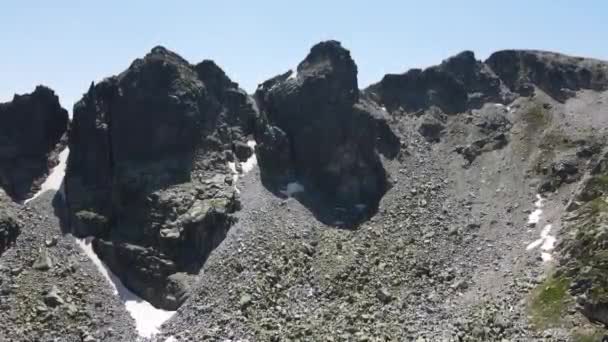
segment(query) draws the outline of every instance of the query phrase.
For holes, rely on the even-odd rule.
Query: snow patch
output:
[[[536,209],[530,214],[528,219],[528,223],[533,224],[539,223],[542,212],[542,210],[540,209]]]
[[[540,220],[542,213],[543,212],[541,208],[542,208],[544,204],[544,200],[541,196],[541,195],[537,194],[536,196],[537,198],[537,202],[536,200],[535,205],[536,209],[529,215],[528,219],[528,223],[532,224],[537,224]]]
[[[228,167],[231,171],[233,175],[233,182],[234,188],[237,193],[241,193],[237,186],[237,182],[241,174],[245,174],[252,170],[257,164],[257,157],[255,153],[255,149],[256,143],[254,140],[251,140],[246,143],[252,150],[252,155],[244,162],[240,163],[241,168],[241,172],[239,173],[236,167],[236,162],[228,162]]]
[[[537,201],[535,202],[535,206],[539,208],[542,208],[544,204],[544,200],[540,194],[538,194],[536,195]]]
[[[554,249],[556,238],[550,234],[552,229],[552,224],[548,224],[543,227],[540,233],[540,238],[534,241],[527,245],[526,250],[531,250],[540,247],[541,251],[542,249],[541,256],[542,260],[546,262],[553,260],[552,256],[550,251]],[[544,204],[544,199],[538,194],[536,194],[537,200],[535,203],[536,210],[530,214],[528,219],[528,223],[533,223],[535,224],[539,222],[541,217],[542,212],[542,208]]]
[[[99,258],[92,248],[92,238],[80,239],[76,238],[76,243],[89,258],[108,282],[114,294],[119,296],[120,300],[124,303],[126,309],[135,321],[138,333],[141,337],[150,338],[159,332],[159,327],[166,321],[174,315],[176,311],[168,311],[156,308],[126,288],[121,281]]]
[[[291,73],[289,77],[287,78],[291,80],[292,79],[297,79],[298,73],[297,68],[295,68],[291,70]]]
[[[177,342],[177,340],[174,336],[170,336],[163,342]]]
[[[247,145],[252,149],[252,153],[251,157],[246,160],[245,162],[241,163],[242,172],[243,174],[247,173],[253,169],[256,164],[257,166],[257,157],[255,153],[255,149],[256,143],[254,140],[247,141]]]
[[[556,238],[553,236],[549,235],[545,237],[542,246],[541,244],[541,249],[545,251],[550,251],[554,249],[554,244],[555,246]]]
[[[541,255],[542,260],[545,262],[547,262],[553,260],[553,258],[551,254],[546,252],[542,252]]]
[[[51,170],[50,174],[42,185],[40,190],[30,198],[24,201],[24,204],[26,204],[30,201],[38,197],[45,192],[51,190],[60,190],[63,180],[65,174],[65,170],[67,165],[67,161],[69,153],[69,148],[66,147],[59,155],[59,164]],[[62,191],[61,193],[62,197],[63,195]]]
[[[304,192],[305,190],[304,186],[301,184],[297,182],[291,182],[287,184],[286,189],[281,191],[281,193],[285,195],[285,196],[292,197],[294,194]]]
[[[536,248],[542,244],[544,240],[542,239],[538,239],[529,244],[528,245],[526,248],[528,251],[533,249]]]

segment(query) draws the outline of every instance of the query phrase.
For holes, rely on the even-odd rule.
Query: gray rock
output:
[[[45,294],[43,299],[45,304],[50,307],[53,308],[64,304],[64,299],[60,296],[60,292],[56,285],[54,286]]]
[[[36,270],[42,271],[46,271],[52,268],[53,267],[53,263],[48,251],[44,248],[40,248],[39,253],[38,259],[35,261],[32,267]]]

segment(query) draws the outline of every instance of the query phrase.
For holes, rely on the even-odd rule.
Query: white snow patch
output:
[[[295,68],[291,70],[291,73],[289,77],[287,78],[290,79],[297,79],[298,73],[297,68]]]
[[[526,248],[528,251],[538,247],[539,246],[543,244],[544,240],[545,239],[539,238],[541,239],[538,239],[529,244],[528,245]]]
[[[149,303],[127,289],[122,282],[99,258],[93,250],[91,242],[92,238],[80,239],[76,238],[76,243],[91,260],[100,272],[106,279],[110,285],[115,295],[118,295],[120,299],[124,304],[127,310],[136,322],[136,326],[138,333],[141,337],[150,338],[159,332],[159,327],[166,321],[174,315],[176,311],[168,311],[156,308]]]
[[[254,140],[251,140],[246,143],[252,150],[252,155],[244,162],[240,163],[241,169],[241,173],[238,172],[236,166],[236,162],[228,162],[228,166],[231,171],[233,175],[233,183],[236,193],[241,193],[237,186],[237,182],[239,178],[240,174],[245,174],[252,170],[257,164],[257,157],[255,153],[255,149],[256,143]]]
[[[550,251],[554,249],[554,244],[555,246],[556,238],[553,236],[549,235],[544,238],[544,241],[541,247],[542,250],[546,251]]]
[[[545,262],[547,262],[553,260],[553,258],[551,254],[546,252],[542,252],[541,255],[542,260]]]
[[[63,180],[65,173],[66,166],[69,153],[69,148],[66,147],[59,155],[59,164],[52,169],[50,174],[42,185],[40,190],[32,197],[24,201],[24,205],[25,204],[41,195],[43,193],[50,190],[60,190]]]
[[[247,141],[247,145],[251,148],[253,153],[252,153],[251,157],[246,160],[245,162],[241,163],[242,172],[243,174],[247,173],[252,170],[257,163],[257,158],[255,153],[255,149],[256,143],[254,140]]]
[[[534,224],[538,223],[543,212],[541,208],[542,208],[544,204],[544,200],[541,196],[541,195],[537,194],[536,196],[537,198],[537,202],[536,200],[535,205],[536,209],[529,215],[528,219],[528,223],[534,223]]]
[[[540,194],[538,194],[536,195],[537,201],[535,202],[535,206],[538,208],[542,208],[544,204],[544,200]]]
[[[528,219],[528,223],[532,224],[533,223],[535,224],[539,222],[541,217],[542,211],[541,209],[536,209],[530,214]]]
[[[381,107],[381,108],[384,112],[388,112],[386,107],[384,106]]]
[[[541,256],[542,260],[546,262],[553,260],[552,256],[550,251],[554,249],[556,239],[554,236],[550,235],[552,227],[552,225],[550,224],[545,225],[540,233],[540,238],[534,241],[527,245],[526,250],[531,250],[540,247],[541,251],[542,249]],[[538,194],[536,194],[537,200],[535,203],[536,210],[530,214],[528,219],[528,223],[538,223],[540,220],[542,212],[542,208],[544,204],[544,199]]]
[[[505,107],[503,104],[499,103],[495,103],[495,106],[502,108]]]
[[[288,183],[285,190],[281,191],[281,193],[291,198],[294,194],[298,193],[306,191],[305,190],[304,186],[298,182],[291,182],[289,183]]]
[[[177,340],[174,336],[170,336],[163,342],[177,342]]]

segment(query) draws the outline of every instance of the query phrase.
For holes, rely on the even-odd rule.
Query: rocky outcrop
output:
[[[33,93],[24,95],[15,95],[11,102],[0,103],[0,185],[13,200],[21,202],[31,196],[39,187],[49,173],[49,169],[58,164],[58,154],[61,147],[57,146],[68,127],[69,120],[67,111],[61,107],[58,98],[52,90],[43,86],[38,86]]]
[[[388,125],[385,112],[373,102],[360,94],[357,81],[357,68],[348,51],[335,41],[326,41],[313,46],[308,56],[293,70],[262,83],[258,88],[255,95],[259,107],[263,115],[259,122],[257,136],[258,144],[257,149],[264,182],[281,186],[295,179],[307,184],[307,189],[316,188],[335,206],[349,209],[362,204],[375,209],[380,199],[390,186],[390,182],[382,164],[379,152],[390,158],[395,157],[399,150],[399,140]]]
[[[73,127],[69,136],[70,153],[66,178],[66,193],[71,226],[76,236],[96,236],[94,249],[129,288],[156,306],[168,309],[176,309],[187,298],[187,285],[192,275],[197,273],[208,255],[223,239],[234,220],[232,213],[240,207],[231,172],[227,166],[229,161],[239,162],[238,157],[248,156],[241,148],[253,130],[256,114],[255,106],[245,92],[238,88],[215,63],[208,60],[193,66],[179,56],[161,47],[155,47],[146,57],[137,60],[123,73],[92,85],[82,100],[75,105]]]
[[[461,113],[470,108],[480,108],[485,102],[497,102],[502,103],[508,101],[510,94],[496,74],[485,64],[475,59],[473,52],[466,51],[444,61],[439,65],[424,69],[413,69],[403,74],[386,74],[381,81],[368,87],[364,92],[391,111],[414,112],[423,111],[433,106],[438,108],[447,114]]]
[[[505,106],[493,104],[487,104],[478,109],[470,110],[470,114],[464,115],[463,118],[467,124],[469,135],[467,138],[468,142],[463,145],[456,146],[455,151],[463,156],[466,161],[465,167],[469,165],[479,156],[484,153],[500,149],[508,144],[510,131],[513,125],[508,117],[509,113]]]
[[[493,54],[487,59],[486,63],[511,90],[523,96],[528,96],[533,93],[536,86],[558,101],[563,101],[572,96],[572,92],[582,89],[590,89],[599,91],[608,89],[608,63],[588,58],[574,57],[551,52],[528,50],[503,50]]]
[[[504,50],[493,53],[485,62],[476,60],[472,51],[465,51],[444,61],[439,65],[423,69],[412,69],[402,74],[386,74],[380,82],[368,87],[364,92],[392,112],[414,113],[436,107],[447,114],[454,114],[481,108],[484,103],[492,102],[505,104],[511,102],[517,96],[531,96],[537,87],[557,100],[562,101],[572,96],[573,92],[581,89],[604,90],[608,89],[608,66],[606,62],[586,58],[574,57],[551,52],[520,50]]]
[[[558,246],[560,254],[557,275],[569,283],[570,292],[576,297],[581,312],[593,321],[608,325],[608,282],[605,275],[608,271],[608,257],[606,253],[606,247],[608,243],[608,203],[606,199],[608,195],[608,155],[604,150],[604,155],[592,161],[593,168],[585,175],[573,197],[567,207],[569,212],[563,218],[562,240]],[[572,175],[575,171],[570,167],[564,166],[559,168],[567,175]]]

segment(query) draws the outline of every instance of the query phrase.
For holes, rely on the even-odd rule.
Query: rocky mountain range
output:
[[[213,60],[192,64],[164,47],[156,47],[119,74],[92,84],[73,108],[71,120],[52,90],[43,86],[0,106],[0,307],[0,341],[592,341],[603,341],[608,323],[608,232],[608,62],[542,51],[500,50],[481,62],[468,50],[426,69],[388,75],[364,89],[359,88],[356,64],[348,50],[335,40],[314,45],[298,66],[261,83],[253,94],[247,94]]]

